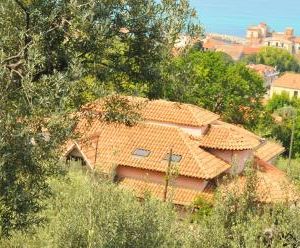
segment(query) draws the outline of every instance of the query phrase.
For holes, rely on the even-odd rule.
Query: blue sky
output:
[[[221,0],[190,0],[191,5],[197,9],[201,23],[206,27],[207,31],[212,32],[219,32],[243,36],[247,26],[258,23],[262,21],[270,25],[273,30],[280,31],[289,26],[294,27],[300,36],[300,0]]]

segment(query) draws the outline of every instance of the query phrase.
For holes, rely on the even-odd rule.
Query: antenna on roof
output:
[[[97,138],[96,147],[95,152],[94,165],[95,166],[97,159],[98,148],[100,135],[98,135]]]
[[[164,192],[163,201],[166,202],[168,189],[171,173],[171,166],[173,151],[171,147],[168,161],[168,165],[165,178],[165,185]]]

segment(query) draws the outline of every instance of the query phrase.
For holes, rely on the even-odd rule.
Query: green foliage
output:
[[[59,148],[71,134],[71,128],[74,122],[70,119],[67,106],[68,98],[64,95],[71,90],[65,80],[64,75],[60,74],[53,76],[46,76],[37,82],[33,83],[29,74],[18,82],[11,78],[7,70],[0,68],[0,92],[1,96],[0,101],[1,108],[0,113],[0,188],[0,235],[8,236],[12,230],[24,230],[30,226],[41,222],[43,218],[38,214],[45,206],[42,201],[50,195],[51,191],[46,178],[59,174],[58,165],[60,154]]]
[[[300,159],[299,157],[295,157],[297,158],[291,160],[291,165],[292,166],[288,167],[288,159],[283,157],[280,157],[276,162],[276,166],[287,173],[291,179],[293,179],[295,183],[297,183],[298,186],[300,186]]]
[[[248,177],[244,194],[236,193],[221,195],[217,198],[213,208],[209,210],[209,214],[202,215],[194,224],[179,220],[176,213],[170,204],[161,202],[153,199],[149,196],[142,202],[138,201],[132,194],[103,179],[95,178],[93,174],[84,174],[80,171],[72,169],[68,175],[68,180],[57,179],[49,181],[55,193],[55,198],[45,200],[49,207],[44,211],[50,222],[43,227],[37,227],[34,233],[23,233],[17,232],[9,239],[0,240],[0,247],[92,247],[197,247],[284,247],[298,247],[300,240],[300,209],[281,205],[258,206],[255,202],[255,193],[256,177],[253,170],[247,171]],[[202,200],[198,200],[202,206],[208,204]]]
[[[213,204],[205,199],[204,199],[201,197],[197,197],[194,203],[195,211],[192,215],[191,217],[191,221],[193,222],[197,222],[201,221],[204,217],[210,215],[213,209]]]
[[[272,112],[272,113],[277,110],[286,106],[292,106],[294,101],[290,98],[288,93],[284,92],[282,94],[278,95],[279,94],[274,94],[270,100],[268,102],[266,106],[266,110]]]
[[[300,213],[299,209],[281,205],[257,205],[255,189],[257,185],[256,175],[254,170],[250,169],[247,172],[247,177],[245,190],[243,194],[238,188],[234,191],[230,193],[228,192],[220,194],[210,214],[198,219],[199,229],[196,229],[197,239],[193,246],[197,247],[281,247],[285,246],[290,247],[296,247],[300,243],[299,228],[299,219]]]
[[[162,203],[150,198],[141,203],[131,194],[118,188],[110,182],[98,178],[97,180],[87,175],[83,175],[81,171],[72,171],[69,176],[69,181],[52,180],[51,183],[55,193],[55,198],[48,201],[49,207],[46,213],[50,220],[48,225],[43,228],[36,229],[37,234],[33,236],[29,234],[21,235],[17,233],[12,240],[3,240],[2,244],[7,247],[98,247],[181,247],[181,243],[180,238],[174,238],[179,231],[175,213],[170,205]]]
[[[265,119],[261,119],[259,124],[257,127],[257,131],[264,136],[268,138],[274,138],[280,141],[286,149],[285,155],[287,155],[289,151],[292,132],[293,126],[293,122],[295,122],[294,128],[295,135],[293,145],[293,152],[292,156],[295,157],[299,156],[300,152],[300,145],[299,141],[300,133],[300,119],[299,114],[300,104],[299,99],[295,98],[290,98],[285,92],[280,95],[275,95],[270,99],[265,107],[266,109],[266,114],[264,118]],[[271,114],[274,118],[270,118]]]
[[[203,52],[195,50],[191,50],[190,52],[174,59],[167,67],[165,73],[164,92],[164,97],[171,100],[192,103],[200,106],[220,114],[225,120],[239,124],[244,124],[250,126],[256,121],[262,109],[261,100],[265,92],[262,79],[257,74],[246,68],[244,64],[239,63],[235,64],[222,53],[216,52]]]
[[[82,66],[82,83],[77,86],[83,88],[83,95],[78,101],[90,100],[88,95],[94,95],[97,91],[83,85],[87,78],[94,78],[97,83],[97,89],[104,89],[133,94],[141,94],[156,98],[160,93],[161,67],[162,62],[169,59],[170,52],[180,34],[184,32],[193,36],[202,32],[198,23],[195,12],[190,6],[188,0],[170,0],[166,1],[144,0],[109,0],[101,1],[93,0],[82,3],[82,1],[51,1],[37,0],[33,1],[15,0],[1,1],[0,16],[1,25],[0,30],[1,37],[0,46],[5,54],[5,65],[9,67],[17,67],[15,71],[22,74],[20,66],[28,56],[28,48],[34,46],[43,57],[42,61],[33,76],[35,81],[45,75],[53,74],[57,71],[66,72],[75,60],[77,64]]]
[[[287,51],[284,49],[277,48],[271,47],[263,47],[258,54],[254,55],[252,55],[246,58],[245,61],[249,63],[270,65],[277,68],[278,71],[283,72],[288,71],[292,71],[299,72],[300,70],[300,66],[298,60],[292,55]]]
[[[293,148],[293,152],[292,156],[295,157],[295,156],[299,156],[300,152],[300,141],[299,143],[300,135],[300,120],[299,113],[296,115],[298,116],[292,115],[287,116],[283,114],[285,113],[279,113],[279,115],[282,119],[282,121],[278,123],[275,124],[272,129],[272,136],[276,138],[281,141],[283,145],[286,149],[286,154],[288,153],[290,145],[292,131],[293,127],[293,122],[295,118],[295,123]],[[299,109],[295,111],[299,112]]]
[[[39,46],[43,35],[37,34],[28,39],[28,33],[24,34],[21,29],[15,38],[19,38],[26,43],[18,42],[14,45],[6,28],[11,28],[13,34],[15,30],[11,25],[12,19],[7,17],[6,9],[1,6],[0,11],[0,18],[4,18],[5,27],[1,25],[0,32],[5,34],[5,38],[1,39],[0,64],[0,107],[0,188],[0,236],[9,236],[13,230],[26,230],[32,226],[43,222],[44,217],[39,214],[45,207],[44,200],[51,196],[51,189],[47,181],[49,177],[60,174],[59,164],[60,150],[61,145],[71,136],[73,121],[70,116],[70,102],[73,102],[77,94],[73,87],[81,70],[70,63],[68,71],[62,71],[51,74],[46,73],[40,76],[40,71],[44,66],[48,58]],[[15,1],[7,1],[0,3],[11,8],[11,15],[15,14],[16,20],[24,16],[16,10]]]
[[[148,103],[142,101],[142,102],[136,101],[138,102],[133,102],[127,97],[126,97],[119,95],[110,95],[112,96],[105,97],[104,100],[104,109],[102,119],[103,117],[104,121],[124,124],[128,126],[132,126],[136,124],[140,119],[141,121],[141,115],[139,112],[143,105]]]
[[[43,200],[51,195],[51,190],[47,182],[49,176],[57,174],[56,169],[60,154],[58,149],[70,136],[72,123],[70,112],[75,110],[83,104],[111,91],[118,91],[155,96],[159,93],[159,86],[156,91],[155,83],[160,81],[161,73],[161,63],[169,57],[170,51],[179,35],[184,31],[193,36],[201,31],[196,23],[195,13],[186,0],[157,1],[153,0],[92,0],[88,1],[40,0],[6,0],[0,2],[0,107],[0,233],[7,236],[13,230],[26,230],[26,228],[41,222],[43,218],[39,214],[43,207]],[[105,119],[125,123],[131,126],[139,117],[127,103],[121,100],[107,105],[108,110]],[[127,112],[115,115],[115,110]]]

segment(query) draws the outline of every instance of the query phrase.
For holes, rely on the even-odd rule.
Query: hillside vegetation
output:
[[[300,210],[296,208],[289,208],[283,205],[273,206],[262,206],[258,209],[253,200],[256,195],[249,191],[240,196],[234,194],[223,197],[217,198],[214,208],[209,211],[192,212],[188,209],[184,220],[180,220],[178,213],[171,204],[162,202],[154,199],[149,195],[141,202],[130,193],[119,188],[107,179],[102,179],[79,168],[69,170],[66,178],[51,180],[50,184],[53,189],[54,197],[47,201],[47,210],[43,211],[48,220],[43,226],[37,227],[26,233],[15,232],[10,239],[0,241],[0,247],[73,247],[194,247],[297,247],[300,243]],[[249,173],[248,185],[250,189],[255,180]]]

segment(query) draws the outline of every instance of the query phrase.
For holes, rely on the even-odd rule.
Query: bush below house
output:
[[[246,192],[243,196],[228,195],[215,202],[214,208],[204,213],[200,210],[200,215],[196,218],[197,212],[193,214],[193,223],[190,223],[191,218],[181,221],[171,204],[158,201],[149,196],[142,202],[137,200],[132,194],[121,189],[105,179],[99,179],[89,173],[77,169],[73,169],[68,173],[67,180],[58,179],[50,181],[56,195],[48,201],[48,208],[44,213],[49,221],[43,226],[37,227],[30,233],[14,233],[10,239],[4,239],[0,241],[0,247],[112,247],[284,247],[298,247],[300,243],[300,212],[298,208],[281,205],[275,206],[259,206],[253,202],[252,193],[250,195]],[[201,200],[201,205],[205,205]]]

